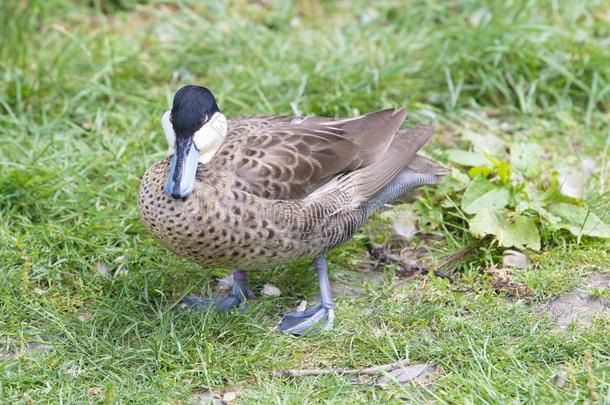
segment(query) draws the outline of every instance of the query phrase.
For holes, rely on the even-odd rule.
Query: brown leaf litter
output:
[[[486,273],[490,276],[489,282],[496,292],[504,292],[511,296],[524,299],[531,299],[535,296],[533,292],[527,285],[515,283],[507,268],[494,268],[486,269]]]

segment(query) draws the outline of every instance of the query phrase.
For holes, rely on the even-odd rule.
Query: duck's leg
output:
[[[320,286],[320,304],[313,308],[306,311],[286,314],[282,319],[278,328],[282,332],[299,336],[315,333],[331,329],[334,321],[334,303],[331,294],[331,290],[328,278],[326,256],[321,256],[313,260],[313,264],[317,274]]]
[[[225,312],[229,312],[238,307],[247,299],[254,299],[255,297],[252,291],[248,287],[248,277],[246,272],[242,271],[235,271],[232,276],[234,281],[231,294],[226,297],[219,299],[210,298],[193,295],[186,297],[181,301],[181,305],[194,312],[199,312],[213,310],[219,310]],[[246,305],[242,305],[242,309],[245,309]]]

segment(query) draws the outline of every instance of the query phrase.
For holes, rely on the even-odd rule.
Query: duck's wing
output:
[[[344,196],[343,204],[352,208],[357,207],[364,203],[376,198],[389,202],[403,192],[427,184],[437,184],[449,171],[437,163],[417,153],[433,134],[433,126],[419,125],[404,131],[401,131],[395,136],[390,145],[380,158],[367,165],[333,179],[307,196],[305,200],[314,201],[319,198],[338,193]],[[400,185],[392,182],[400,176]]]
[[[252,117],[230,121],[227,138],[210,163],[213,170],[222,170],[229,175],[230,186],[265,198],[284,199],[302,198],[340,174],[350,172],[370,165],[385,154],[406,115],[405,109],[387,109],[348,119],[336,119],[321,117]]]

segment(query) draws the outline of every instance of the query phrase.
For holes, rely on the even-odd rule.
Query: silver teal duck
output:
[[[327,275],[326,253],[350,238],[372,213],[403,194],[419,186],[437,184],[446,171],[443,167],[417,153],[433,134],[430,126],[419,126],[403,131],[398,130],[406,117],[405,109],[386,109],[351,118],[276,116],[259,116],[227,120],[220,111],[212,93],[204,87],[186,85],[176,93],[171,111],[164,113],[161,122],[169,147],[167,157],[150,168],[142,178],[139,193],[139,214],[146,228],[172,251],[206,267],[232,269],[235,282],[230,296],[219,300],[189,296],[183,302],[194,310],[214,307],[228,312],[254,296],[247,286],[247,270],[270,267],[305,258],[312,258],[320,286],[320,304],[306,311],[286,314],[277,327],[283,332],[300,335],[333,328],[334,306]]]

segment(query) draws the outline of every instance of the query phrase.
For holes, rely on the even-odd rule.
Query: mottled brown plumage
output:
[[[404,131],[398,131],[406,115],[404,109],[386,109],[355,118],[343,119],[275,116],[242,118],[230,121],[226,140],[209,162],[198,166],[194,188],[189,197],[174,199],[163,192],[170,164],[170,158],[158,162],[143,176],[139,194],[140,215],[147,229],[173,251],[205,266],[239,269],[270,267],[305,257],[317,257],[350,238],[370,214],[387,202],[412,188],[425,184],[436,184],[445,170],[432,161],[416,154],[433,133],[431,127],[421,126]]]

